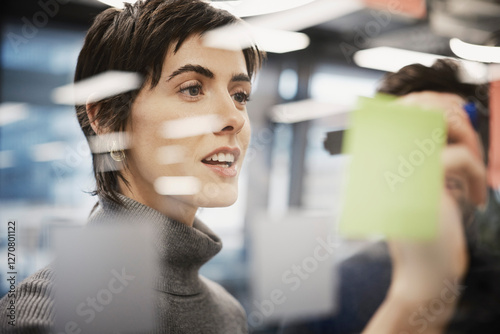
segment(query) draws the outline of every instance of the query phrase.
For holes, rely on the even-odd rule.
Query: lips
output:
[[[238,148],[222,147],[209,153],[201,162],[210,169],[217,174],[224,177],[233,177],[237,175],[236,163],[240,155],[240,151]]]

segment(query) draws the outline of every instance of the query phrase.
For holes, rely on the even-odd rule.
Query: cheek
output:
[[[246,144],[247,147],[249,143],[251,138],[252,131],[251,124],[248,115],[248,113],[245,117],[246,120],[242,130],[241,132],[243,133],[244,140]]]
[[[132,149],[141,154],[146,153],[151,154],[161,139],[160,132],[161,122],[144,116],[140,114],[132,118],[131,134],[132,144]]]
[[[162,123],[166,120],[159,117],[160,113],[152,107],[148,105],[142,105],[133,109],[131,114],[130,125],[127,129],[129,133],[131,141],[130,151],[131,161],[134,165],[135,169],[142,175],[148,178],[153,177],[154,171],[158,166],[158,148],[166,143],[161,134]]]
[[[248,122],[246,123],[249,125],[245,125],[241,132],[240,131],[240,136],[239,140],[240,140],[241,149],[245,151],[247,150],[250,143],[251,137],[251,128]]]

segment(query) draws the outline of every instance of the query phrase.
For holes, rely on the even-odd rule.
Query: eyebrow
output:
[[[173,72],[168,78],[167,81],[169,81],[175,77],[184,73],[189,72],[195,72],[200,74],[208,78],[212,79],[215,77],[214,73],[207,68],[200,65],[186,64]],[[231,77],[231,82],[241,82],[239,81],[247,82],[251,82],[251,78],[247,74],[243,73],[235,74]]]
[[[174,71],[168,78],[167,81],[169,81],[174,78],[174,77],[187,72],[195,72],[200,74],[208,78],[214,78],[214,76],[213,72],[206,68],[200,65],[197,65],[187,64]]]
[[[242,81],[247,82],[251,82],[251,81],[250,77],[246,74],[243,73],[232,75],[231,82],[237,82]]]

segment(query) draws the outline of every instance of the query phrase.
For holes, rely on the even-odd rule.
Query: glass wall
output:
[[[83,42],[84,32],[63,27],[39,29],[36,37],[19,44],[15,38],[22,29],[20,23],[4,24],[3,29],[1,55],[2,73],[0,115],[0,221],[16,220],[18,279],[22,279],[49,262],[49,240],[53,227],[83,223],[95,201],[87,192],[92,191],[91,162],[88,146],[76,120],[74,106],[55,105],[51,100],[52,89],[72,82],[77,56]],[[0,243],[2,252],[6,253],[6,231],[2,230]],[[6,292],[6,280],[1,278],[0,295]],[[8,270],[2,270],[0,275],[4,275]],[[5,260],[0,266],[6,266]],[[7,225],[1,224],[3,230]]]

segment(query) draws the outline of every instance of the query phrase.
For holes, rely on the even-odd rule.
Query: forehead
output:
[[[180,67],[187,64],[200,65],[206,67],[216,74],[223,75],[225,74],[230,75],[242,73],[248,74],[245,59],[242,51],[236,51],[210,48],[203,45],[201,36],[194,35],[189,37],[184,41],[179,49],[174,54],[174,47],[169,48],[163,66],[162,76],[168,75]]]
[[[466,104],[466,100],[460,96],[456,94],[430,91],[425,91],[421,92],[416,92],[408,94],[398,99],[399,103],[407,105],[417,105],[421,106],[425,108],[433,108],[450,109],[454,108],[461,107]]]

